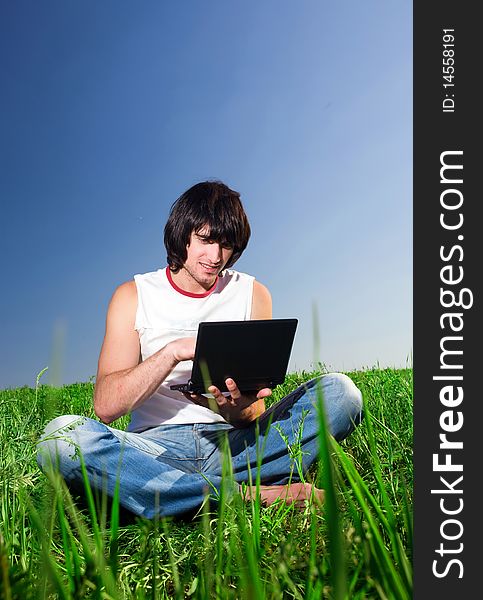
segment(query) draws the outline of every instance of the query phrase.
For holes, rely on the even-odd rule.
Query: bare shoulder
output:
[[[130,280],[121,284],[116,288],[114,292],[113,297],[122,301],[130,301],[137,300],[137,289],[136,284],[134,280]]]
[[[254,284],[253,291],[254,297],[256,296],[260,298],[270,299],[271,301],[271,295],[267,287],[263,284],[257,280],[254,280]]]
[[[107,313],[106,326],[106,333],[123,328],[133,331],[137,309],[137,289],[134,281],[127,281],[116,288],[110,300]]]
[[[136,311],[137,305],[137,289],[134,280],[121,283],[115,290],[111,298],[109,305],[109,312],[115,312],[119,311],[131,313]]]
[[[267,287],[255,279],[253,289],[251,319],[268,319],[272,318],[272,300],[271,295]]]
[[[106,374],[135,366],[139,361],[139,337],[134,327],[137,308],[137,289],[134,281],[129,281],[117,286],[111,298],[107,314],[105,335],[98,363],[98,378]]]

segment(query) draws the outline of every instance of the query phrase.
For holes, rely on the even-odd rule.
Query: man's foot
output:
[[[313,499],[319,505],[323,503],[325,494],[323,490],[315,488],[312,484],[298,482],[296,483],[281,485],[263,485],[259,486],[260,497],[263,505],[268,506],[279,500],[288,505],[293,504],[298,508],[304,508],[307,501],[309,502]],[[255,498],[256,492],[256,486],[247,486],[244,498],[248,500]]]

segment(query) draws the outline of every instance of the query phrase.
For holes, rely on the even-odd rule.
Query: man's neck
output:
[[[195,279],[182,267],[179,271],[175,273],[168,268],[168,276],[174,285],[179,291],[184,292],[189,295],[203,296],[210,292],[216,284],[218,277],[218,275],[211,280],[205,281],[198,281]]]

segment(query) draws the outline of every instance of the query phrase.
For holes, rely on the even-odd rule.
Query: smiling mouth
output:
[[[210,265],[205,263],[200,263],[200,265],[204,268],[208,270],[218,270],[221,266],[221,264],[214,265]]]

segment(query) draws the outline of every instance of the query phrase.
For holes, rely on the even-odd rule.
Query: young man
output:
[[[100,354],[94,397],[94,408],[101,422],[73,415],[58,417],[48,424],[39,445],[38,462],[44,470],[56,464],[67,482],[76,485],[82,481],[79,452],[83,457],[91,485],[112,495],[119,479],[121,505],[136,514],[146,517],[181,514],[201,506],[209,484],[220,488],[222,472],[221,434],[226,433],[231,451],[234,478],[237,483],[248,482],[250,470],[254,478],[257,470],[257,448],[264,448],[261,470],[261,498],[267,505],[280,497],[287,502],[303,503],[314,492],[309,484],[296,483],[298,475],[281,434],[292,440],[303,420],[302,449],[304,471],[316,459],[318,422],[315,407],[318,384],[322,388],[330,433],[339,440],[347,436],[361,419],[362,405],[360,392],[346,375],[330,374],[309,382],[266,411],[264,399],[272,392],[264,388],[255,395],[241,391],[232,379],[225,381],[229,395],[212,386],[209,390],[215,400],[217,411],[204,395],[193,395],[171,390],[169,386],[189,380],[199,322],[206,321],[267,319],[272,317],[271,297],[266,287],[249,275],[230,269],[246,248],[250,235],[250,227],[238,194],[220,182],[202,182],[187,190],[172,206],[164,234],[168,266],[155,272],[136,276],[116,289],[108,308],[105,337]],[[130,412],[131,418],[127,433],[111,428],[107,424]],[[315,489],[315,494],[320,500],[324,492]],[[256,440],[256,422],[262,439]],[[226,344],[237,343],[227,338]]]

